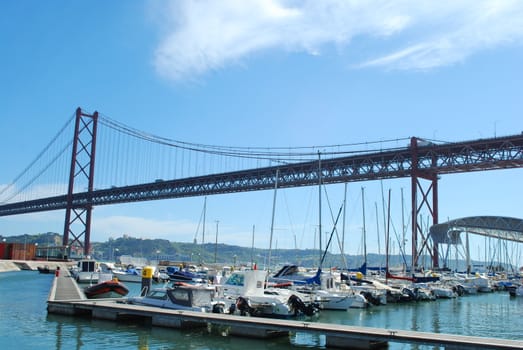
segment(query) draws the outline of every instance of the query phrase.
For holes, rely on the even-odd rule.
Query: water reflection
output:
[[[140,350],[155,349],[160,349],[224,350],[269,349],[273,350],[288,349],[291,343],[309,346],[308,340],[300,336],[293,338],[286,336],[278,338],[263,340],[225,336],[220,330],[203,328],[194,330],[180,330],[168,328],[152,327],[142,324],[127,323],[54,315],[48,315],[46,320],[49,325],[49,329],[54,329],[55,346],[56,350],[69,349],[103,349],[107,348],[116,349],[136,349]],[[323,339],[314,340],[315,344],[325,344]]]

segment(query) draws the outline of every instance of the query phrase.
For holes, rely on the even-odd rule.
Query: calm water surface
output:
[[[131,349],[192,349],[196,350],[215,349],[240,350],[253,349],[268,349],[273,350],[309,347],[325,348],[325,341],[323,337],[304,334],[295,334],[285,338],[265,340],[256,340],[222,336],[216,332],[209,334],[206,330],[182,331],[128,323],[96,320],[47,314],[46,301],[54,277],[36,272],[20,271],[16,272],[0,273],[0,348],[21,350],[28,349]],[[375,307],[365,310],[352,309],[346,312],[338,311],[324,311],[315,320],[322,322],[361,326],[492,337],[523,340],[523,298],[510,298],[507,293],[497,292],[446,300],[404,304],[393,304]],[[390,343],[389,349],[431,349],[434,347]],[[139,293],[139,284],[128,283],[132,295]]]

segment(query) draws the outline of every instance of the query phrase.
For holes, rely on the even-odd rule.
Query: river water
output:
[[[302,334],[292,334],[288,337],[265,340],[258,340],[223,336],[217,333],[208,333],[206,329],[188,330],[177,330],[130,323],[95,320],[84,318],[47,314],[46,301],[54,276],[31,271],[12,272],[0,273],[0,349],[82,349],[86,350],[97,349],[190,349],[194,350],[217,349],[231,350],[262,349],[273,350],[308,347],[325,348],[325,341],[324,337]],[[436,301],[378,306],[363,310],[353,309],[346,311],[322,311],[315,321],[360,326],[491,337],[510,339],[523,340],[523,298],[510,298],[507,292],[495,292]],[[434,349],[430,346],[416,346],[407,344],[389,343],[389,349]],[[129,283],[130,294],[138,295],[140,285]]]

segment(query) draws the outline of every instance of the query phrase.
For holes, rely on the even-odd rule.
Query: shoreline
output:
[[[52,269],[56,269],[56,267],[60,266],[60,269],[67,269],[75,263],[67,262],[46,261],[30,260],[0,260],[0,273],[4,272],[19,271],[24,270],[33,271],[37,271],[37,266],[47,266]]]

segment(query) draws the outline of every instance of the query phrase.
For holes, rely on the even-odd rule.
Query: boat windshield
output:
[[[226,280],[225,284],[228,285],[243,286],[244,284],[244,275],[242,274],[234,273]]]
[[[169,291],[169,295],[171,299],[172,302],[179,305],[187,306],[191,306],[191,301],[190,290],[180,288],[176,288]]]
[[[167,295],[165,290],[152,290],[147,296],[147,298],[162,300],[166,300],[167,299]]]
[[[193,298],[192,302],[193,306],[197,306],[202,307],[211,305],[212,299],[212,291],[206,290],[193,290]]]

